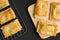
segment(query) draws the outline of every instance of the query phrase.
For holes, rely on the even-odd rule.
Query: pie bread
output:
[[[22,30],[22,27],[17,18],[16,20],[15,20],[12,22],[6,25],[1,27],[2,32],[5,38],[6,38],[13,35],[18,32]]]
[[[8,8],[8,9],[2,12],[0,12],[0,24],[4,24],[5,22],[10,21],[10,20],[15,18],[16,17],[12,9],[10,8]]]
[[[44,19],[44,20],[48,19],[49,12],[50,4],[48,1],[38,0],[37,1],[35,7],[34,17],[40,19]]]
[[[60,21],[60,3],[54,2],[52,3],[51,4],[51,10],[50,15],[51,13],[50,17],[50,20],[55,21]]]
[[[0,9],[1,9],[9,5],[9,4],[8,0],[0,0]]]
[[[57,34],[57,29],[58,25],[56,24],[54,24],[50,22],[45,21],[41,21],[38,25],[37,32],[40,34],[47,36],[56,36]]]

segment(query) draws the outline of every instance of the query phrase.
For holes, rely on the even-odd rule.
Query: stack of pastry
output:
[[[32,19],[35,26],[37,30],[37,32],[42,39],[44,39],[52,36],[56,37],[57,33],[59,33],[60,31],[59,27],[60,29],[60,24],[59,26],[60,22],[60,0],[37,0],[35,4],[34,4],[29,7],[28,8],[29,13]]]
[[[3,9],[0,13],[0,24],[4,26],[1,27],[0,29],[1,29],[3,34],[5,38],[9,38],[8,37],[13,35],[22,30],[22,27],[15,15],[15,14],[12,8],[10,7],[11,8],[7,8],[7,9],[3,11]],[[9,6],[9,4],[8,0],[0,0],[0,10],[8,6]],[[10,22],[7,24],[5,23]],[[4,23],[6,25],[3,25]],[[13,20],[14,18],[15,20]],[[15,18],[16,18],[17,19],[15,19]],[[11,21],[12,20],[14,21]]]

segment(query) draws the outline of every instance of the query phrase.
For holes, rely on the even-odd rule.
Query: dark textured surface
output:
[[[14,3],[18,11],[22,17],[24,22],[25,22],[25,23],[27,30],[26,34],[22,35],[22,36],[15,39],[13,40],[43,40],[41,39],[40,38],[36,32],[34,31],[36,31],[33,24],[31,19],[29,15],[27,10],[28,6],[34,3],[35,3],[36,0],[12,0]],[[60,36],[59,38],[60,34],[57,35],[57,36],[53,38],[54,37],[51,37],[45,40],[60,40]]]

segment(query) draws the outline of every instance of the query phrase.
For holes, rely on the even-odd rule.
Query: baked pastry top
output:
[[[0,9],[1,9],[9,5],[9,4],[8,0],[0,0]]]
[[[37,1],[35,7],[35,9],[34,16],[40,19],[40,18],[45,19],[47,19],[49,14],[50,3],[48,1],[38,0]]]
[[[8,8],[8,9],[2,12],[0,12],[0,24],[3,24],[8,21],[15,18],[16,17],[12,9],[10,8]]]
[[[51,2],[51,10],[50,15],[51,13],[50,17],[50,20],[56,21],[60,21],[60,3],[53,2],[52,4]]]
[[[13,35],[18,32],[22,30],[22,27],[17,18],[16,20],[15,20],[12,22],[6,25],[1,27],[2,32],[5,38],[6,38]]]
[[[38,32],[40,34],[47,36],[56,36],[57,34],[57,29],[58,25],[56,24],[55,24],[48,22],[41,21],[38,25],[37,33]]]

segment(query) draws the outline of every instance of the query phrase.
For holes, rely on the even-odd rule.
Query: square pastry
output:
[[[46,21],[43,21],[39,22],[37,30],[38,34],[41,34],[47,36],[56,36],[57,34],[57,29],[58,25],[54,23]]]
[[[0,0],[0,9],[1,9],[9,5],[9,4],[8,0]]]
[[[50,15],[50,20],[55,21],[60,21],[60,3],[56,2],[52,2],[54,3],[51,3],[51,8],[50,12],[51,10]]]
[[[6,38],[13,35],[18,32],[22,30],[22,27],[17,18],[16,20],[15,20],[10,23],[6,25],[1,27],[2,32],[5,38]]]
[[[4,23],[13,19],[16,17],[12,9],[10,8],[7,9],[7,10],[0,12],[0,24],[4,24]]]
[[[50,3],[49,1],[39,0],[37,0],[35,7],[34,17],[40,19],[45,19],[45,20],[49,18],[49,15]]]

